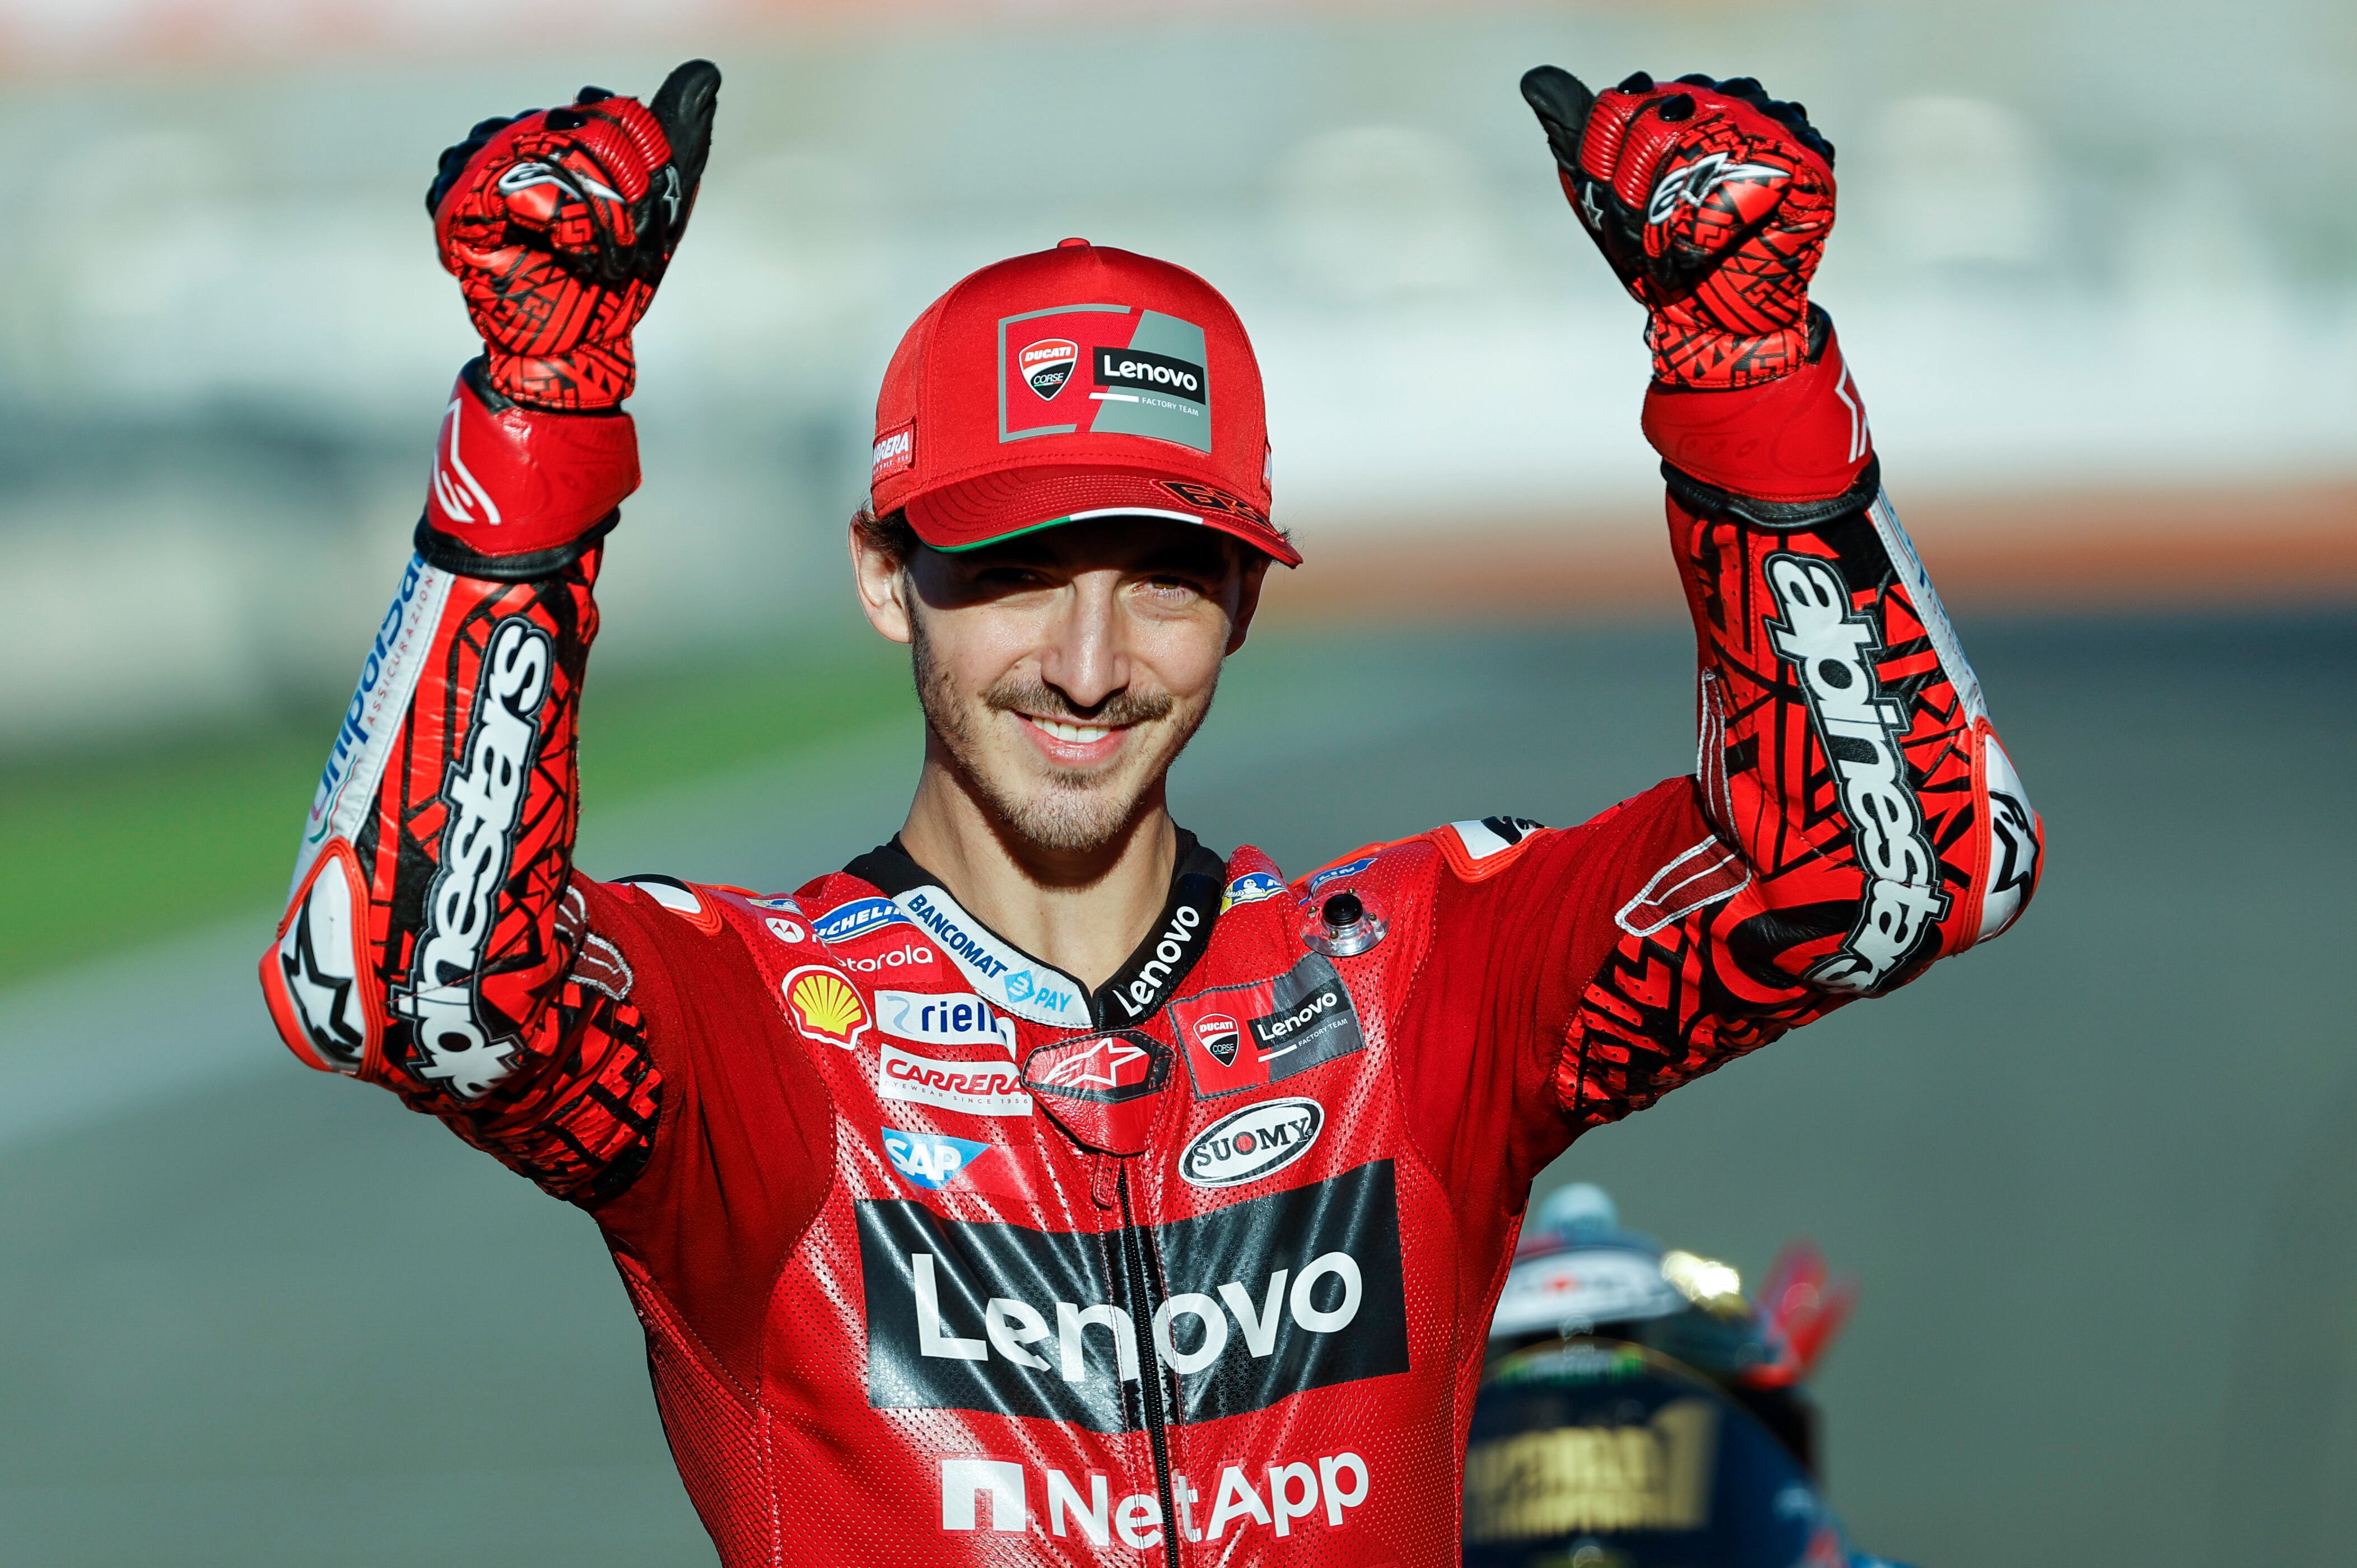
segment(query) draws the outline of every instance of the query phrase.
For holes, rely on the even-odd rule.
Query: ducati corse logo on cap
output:
[[[1065,386],[1078,362],[1079,346],[1071,338],[1049,338],[1029,344],[1018,352],[1018,371],[1032,391],[1044,400],[1052,400]]]

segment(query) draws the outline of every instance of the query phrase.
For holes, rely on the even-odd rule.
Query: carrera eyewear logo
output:
[[[907,470],[913,467],[913,421],[879,435],[873,444],[871,464],[871,481]]]
[[[877,1091],[881,1098],[924,1104],[980,1116],[1029,1116],[1034,1106],[1011,1063],[971,1062],[937,1058],[902,1049],[887,1042],[882,1046],[877,1067]]]
[[[1028,385],[1043,400],[1052,401],[1063,389],[1079,361],[1080,345],[1069,338],[1053,338],[1038,341],[1019,349],[1017,371]]]
[[[831,966],[807,965],[790,972],[780,986],[792,1021],[803,1035],[846,1050],[855,1049],[872,1024],[866,1005],[856,988]]]
[[[1321,1132],[1324,1120],[1322,1106],[1315,1100],[1299,1098],[1267,1101],[1231,1113],[1210,1125],[1189,1141],[1179,1156],[1179,1174],[1191,1186],[1209,1188],[1240,1186],[1274,1174],[1305,1155]]]
[[[867,1327],[869,1404],[879,1409],[950,1409],[1067,1421],[1103,1433],[1137,1430],[1143,1402],[1124,1393],[1152,1359],[1177,1379],[1179,1409],[1173,1418],[1194,1423],[1262,1409],[1299,1391],[1408,1370],[1405,1304],[1393,1164],[1384,1159],[1318,1182],[1143,1230],[1162,1290],[1136,1299],[1096,1237],[997,1223],[947,1220],[916,1199],[859,1199],[857,1209]]]
[[[495,1038],[479,1015],[477,987],[500,889],[505,884],[539,737],[537,715],[548,693],[554,648],[548,636],[523,616],[498,621],[484,650],[462,761],[450,765],[440,796],[448,812],[439,839],[443,858],[424,901],[425,917],[407,984],[393,993],[393,1009],[414,1022],[419,1078],[447,1086],[463,1099],[478,1099],[508,1073],[517,1047],[511,1037]]]
[[[1839,789],[1865,888],[1857,920],[1841,950],[1813,966],[1806,978],[1821,986],[1854,993],[1872,993],[1881,987],[1932,940],[1950,905],[1900,748],[1908,720],[1900,703],[1882,700],[1875,657],[1883,650],[1873,617],[1852,609],[1848,584],[1829,560],[1787,553],[1768,557],[1764,572],[1783,619],[1765,622],[1779,654],[1792,665]]]

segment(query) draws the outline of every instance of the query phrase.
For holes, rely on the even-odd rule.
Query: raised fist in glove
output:
[[[1835,214],[1834,148],[1809,124],[1803,106],[1770,100],[1756,81],[1690,75],[1663,85],[1641,72],[1598,95],[1556,67],[1539,67],[1523,76],[1521,88],[1545,130],[1575,211],[1624,285],[1650,312],[1648,333],[1656,381],[1677,388],[1740,388],[1776,380],[1802,363],[1811,333],[1807,290]]]
[[[636,370],[630,334],[648,306],[684,230],[706,159],[720,73],[710,62],[694,59],[675,69],[649,103],[587,88],[571,106],[481,122],[463,143],[446,150],[427,197],[442,263],[460,281],[470,317],[486,343],[490,387],[515,403],[547,410],[609,409],[631,392]]]

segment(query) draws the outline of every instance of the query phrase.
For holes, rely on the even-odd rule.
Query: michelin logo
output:
[[[1786,553],[1769,557],[1764,572],[1783,619],[1766,622],[1778,653],[1793,667],[1821,743],[1839,783],[1842,806],[1865,884],[1857,922],[1840,950],[1811,968],[1806,979],[1827,989],[1862,994],[1876,992],[1936,938],[1937,924],[1949,911],[1949,897],[1939,886],[1940,864],[1928,837],[1901,749],[1908,717],[1900,703],[1882,700],[1874,657],[1882,648],[1873,616],[1851,609],[1849,586],[1831,560]]]
[[[847,901],[813,922],[813,930],[821,941],[831,944],[845,942],[888,925],[909,923],[890,899],[873,896]]]

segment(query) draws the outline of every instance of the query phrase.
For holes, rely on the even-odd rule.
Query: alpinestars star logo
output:
[[[1648,208],[1647,223],[1657,224],[1667,221],[1680,203],[1698,207],[1722,186],[1732,180],[1756,180],[1763,182],[1789,177],[1791,171],[1776,165],[1731,161],[1731,153],[1713,152],[1663,178],[1654,188]]]

